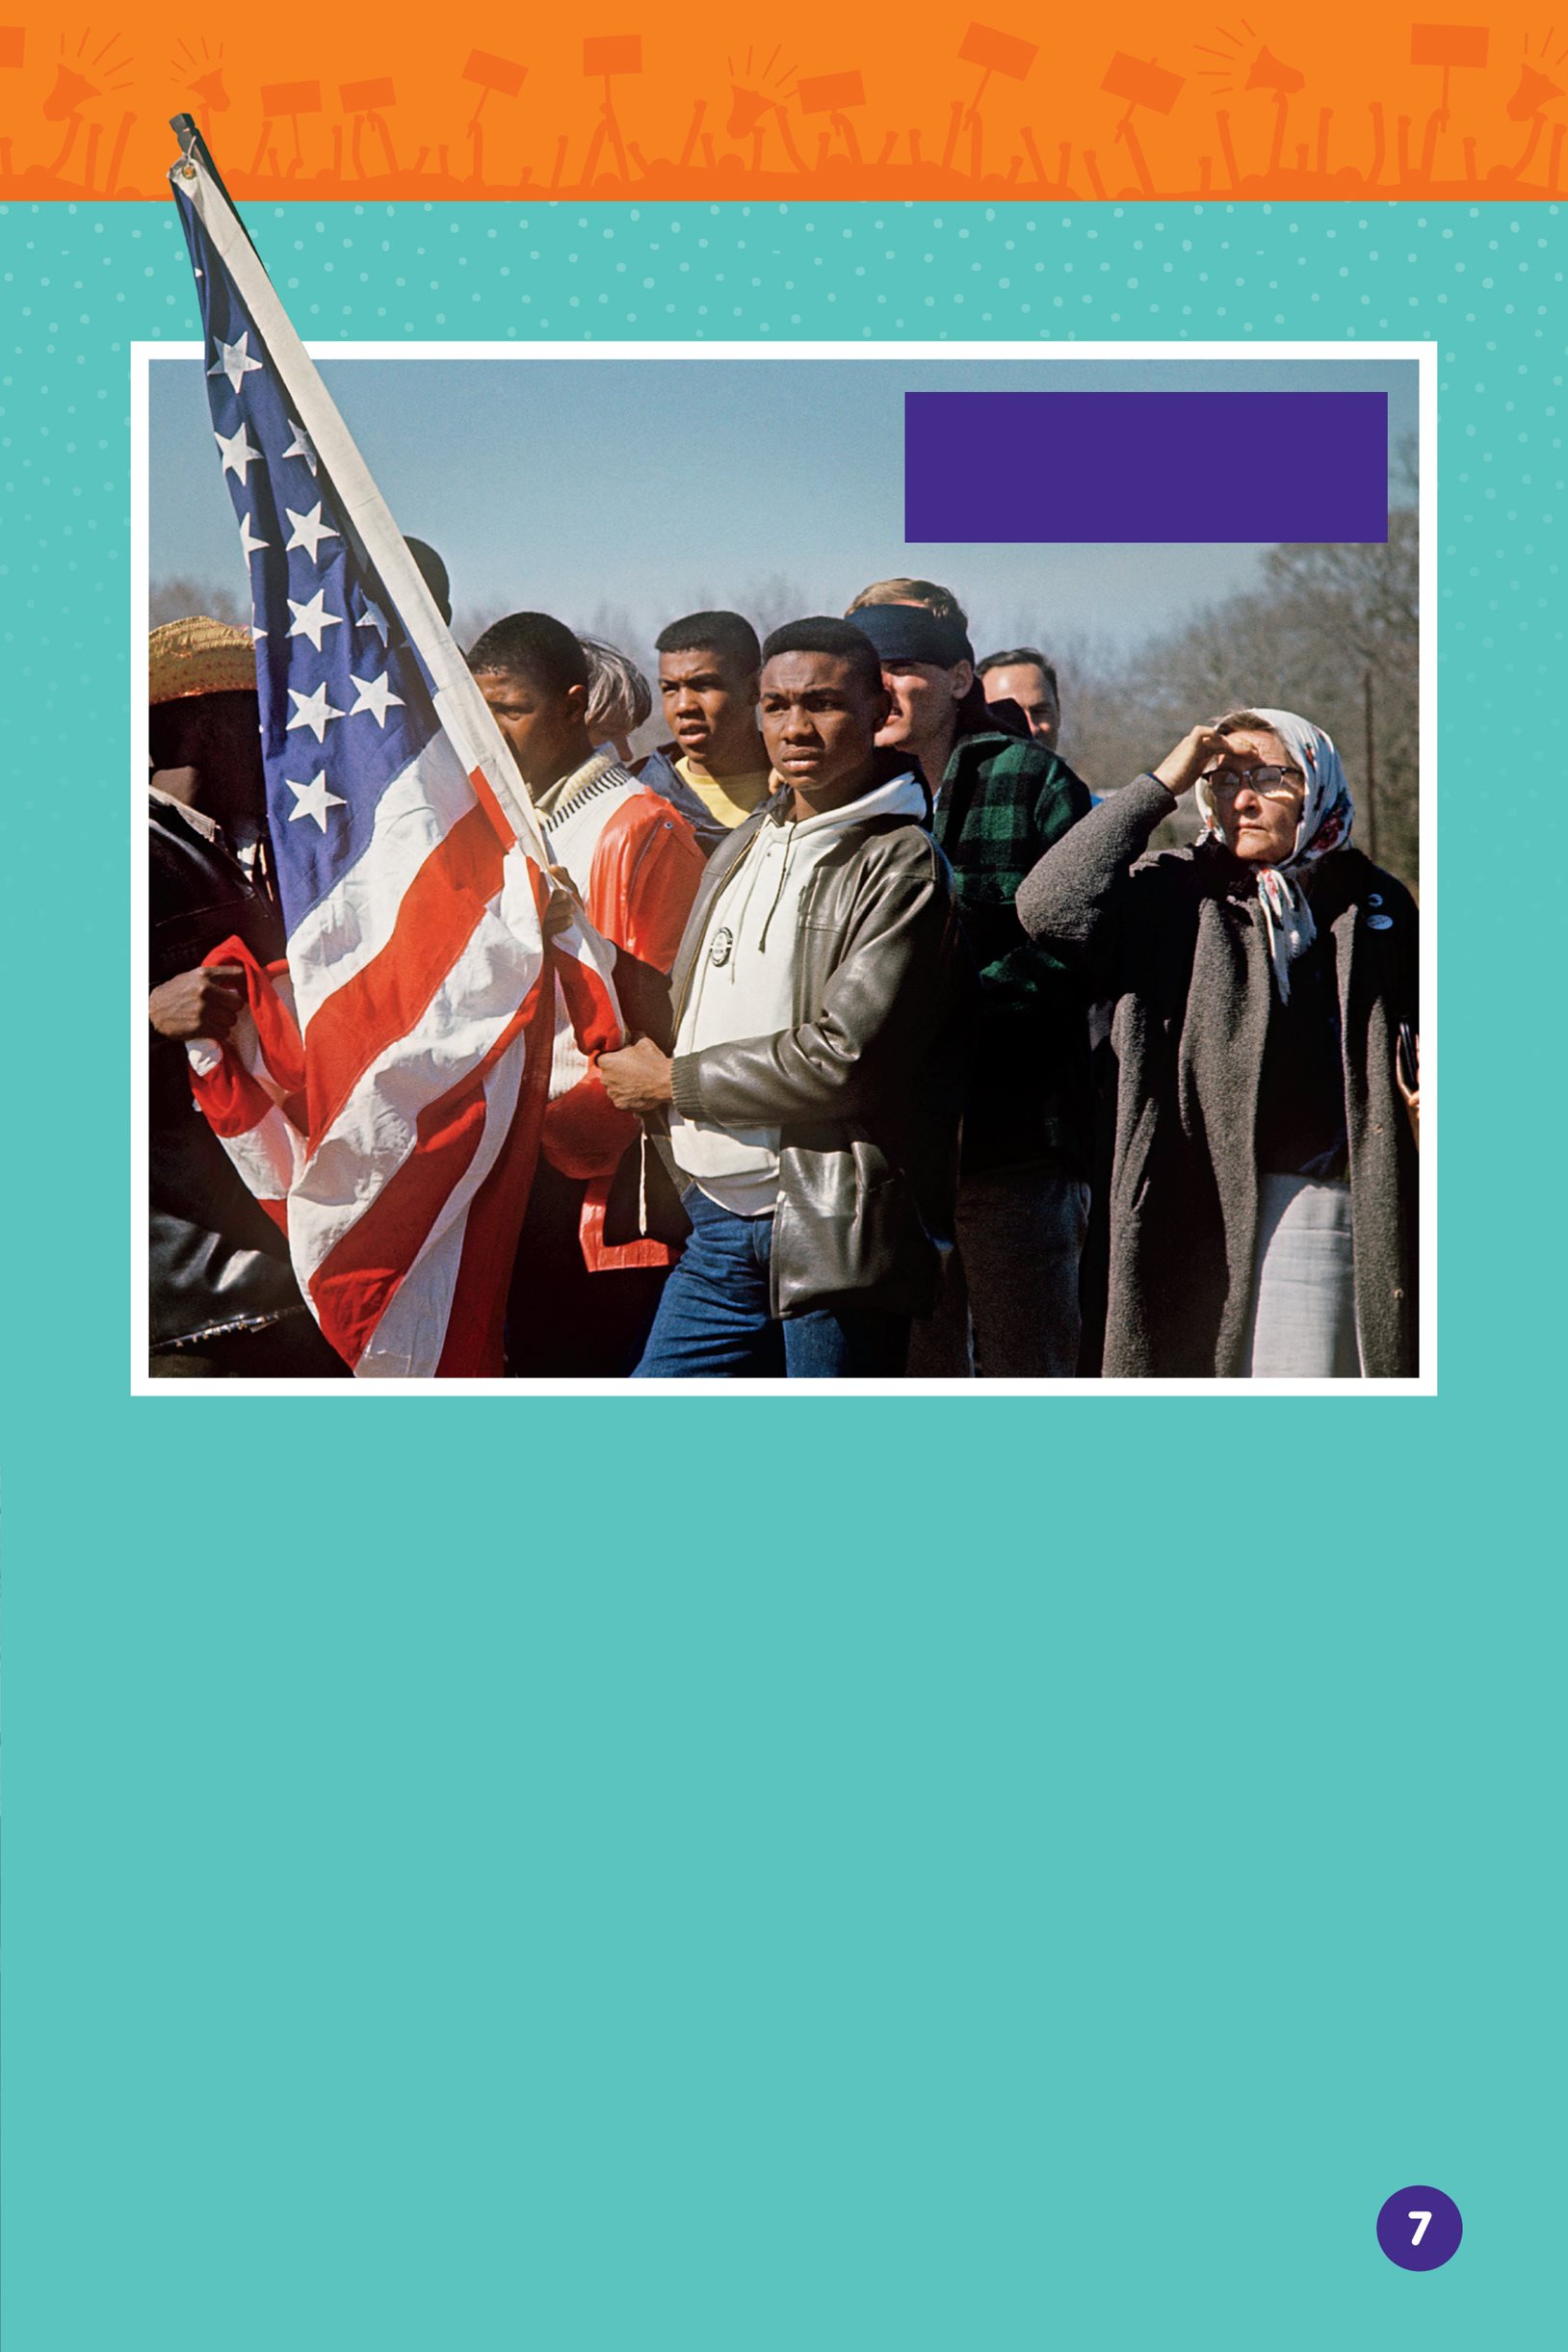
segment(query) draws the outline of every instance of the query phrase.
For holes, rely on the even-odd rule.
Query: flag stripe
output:
[[[289,950],[301,1020],[305,1026],[333,992],[379,954],[394,931],[399,901],[445,832],[474,807],[474,795],[452,746],[440,739],[399,773],[379,801],[374,831],[358,858],[290,931]]]
[[[471,1376],[503,1360],[510,1268],[537,1158],[542,1120],[543,1095],[531,1074],[505,1145],[468,1211],[445,1341],[435,1371],[440,1377]],[[531,1055],[546,1067],[549,1032],[541,1020],[530,1041]]]
[[[428,1244],[438,1216],[479,1147],[486,1124],[483,1083],[472,1080],[439,1104],[426,1106],[420,1114],[417,1146],[379,1189],[373,1202],[326,1260],[310,1284],[310,1294],[326,1336],[351,1365],[357,1368],[366,1346],[408,1269]],[[432,1352],[438,1360],[445,1321]]]
[[[328,1338],[356,1365],[404,1279],[403,1269],[419,1265],[411,1297],[423,1300],[434,1275],[432,1238],[461,1226],[469,1200],[503,1146],[522,1077],[527,1047],[523,1030],[533,997],[498,1039],[492,1056],[439,1102],[427,1104],[418,1116],[414,1147],[319,1267],[309,1288]],[[445,1311],[437,1337],[432,1313],[423,1305],[420,1357],[434,1368],[445,1333]],[[504,1116],[496,1127],[488,1123],[487,1096],[493,1083]],[[457,1259],[433,1285],[447,1302]],[[389,1331],[387,1353],[400,1354]]]
[[[215,1134],[226,1143],[240,1139],[261,1126],[271,1116],[283,1116],[256,1075],[241,1061],[237,1049],[222,1056],[208,1074],[193,1074],[193,1086],[198,1086],[200,1106]]]
[[[500,839],[510,847],[515,840],[516,836],[493,789],[482,767],[476,766],[470,773],[469,780],[481,804],[487,812]]]
[[[334,1123],[359,1079],[395,1042],[414,1032],[477,929],[500,884],[503,853],[484,810],[475,805],[432,851],[401,900],[393,933],[381,953],[335,991],[310,1021],[306,1033],[311,1150]]]
[[[432,1001],[417,1037],[397,1040],[361,1078],[327,1135],[316,1146],[291,1196],[291,1249],[302,1281],[310,1284],[323,1262],[374,1204],[377,1191],[419,1142],[421,1111],[441,1106],[476,1079],[510,1032],[517,1018],[518,983],[508,968],[476,974],[466,961],[456,967]],[[493,937],[500,925],[491,919],[484,928]]]
[[[524,1007],[521,1036],[483,1078],[486,1120],[483,1139],[463,1178],[438,1238],[423,1252],[392,1302],[360,1364],[361,1376],[397,1376],[415,1356],[441,1376],[474,1375],[502,1367],[503,1331],[510,1268],[536,1154],[538,1122],[532,1113],[530,1065],[540,1038],[533,1006]]]
[[[287,1198],[303,1158],[303,1137],[291,1113],[299,1098],[285,1095],[270,1065],[282,1071],[285,1083],[300,1080],[302,1067],[299,1038],[291,1011],[279,990],[287,985],[282,966],[262,967],[243,939],[233,933],[204,957],[205,965],[238,965],[246,978],[247,1006],[224,1043],[206,1038],[192,1040],[187,1048],[193,1095],[246,1185],[275,1223],[287,1232]]]
[[[536,877],[531,862],[515,851],[504,861],[501,892],[431,1005],[415,1038],[396,1041],[361,1079],[328,1135],[320,1142],[292,1195],[291,1249],[302,1282],[307,1284],[323,1258],[363,1211],[379,1182],[417,1141],[417,1115],[423,1102],[439,1100],[476,1072],[506,1034],[520,1004],[530,1003],[543,964],[518,953],[525,922],[534,907]]]

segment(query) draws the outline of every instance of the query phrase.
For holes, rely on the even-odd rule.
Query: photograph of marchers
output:
[[[1428,1385],[1430,1143],[1420,1140],[1424,820],[1422,371],[1415,354],[1035,350],[376,349],[306,358],[258,264],[197,222],[206,347],[138,347],[147,743],[136,745],[136,911],[150,992],[134,1009],[148,1254],[138,1269],[134,1384],[459,1380],[657,1393],[680,1382],[842,1380],[877,1393],[952,1384]]]

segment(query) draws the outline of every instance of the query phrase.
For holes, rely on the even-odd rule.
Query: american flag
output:
[[[246,962],[249,1010],[226,1046],[192,1048],[193,1090],[251,1189],[285,1226],[301,1288],[327,1337],[361,1377],[498,1372],[507,1285],[537,1145],[554,1030],[553,965],[586,1054],[619,1042],[609,950],[585,922],[543,947],[544,850],[509,751],[403,540],[195,133],[180,122],[186,151],[170,174],[197,282],[214,438],[249,573],[269,820],[287,938],[287,969],[260,970],[233,941],[215,959]]]

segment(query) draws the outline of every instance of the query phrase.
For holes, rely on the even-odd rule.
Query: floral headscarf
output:
[[[1290,995],[1289,967],[1316,940],[1316,923],[1298,878],[1332,851],[1346,847],[1350,838],[1354,810],[1340,756],[1328,734],[1294,713],[1258,706],[1254,714],[1283,744],[1289,760],[1304,775],[1306,789],[1293,851],[1277,865],[1257,867],[1258,891],[1271,964],[1282,1001]],[[1206,781],[1198,781],[1195,799],[1204,824],[1199,840],[1224,840]]]

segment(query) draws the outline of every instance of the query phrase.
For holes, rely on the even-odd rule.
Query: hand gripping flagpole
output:
[[[347,427],[274,289],[192,116],[170,118],[182,154],[167,174],[177,201],[190,206],[220,254],[277,370],[301,404],[299,415],[335,487],[342,513],[363,550],[367,536],[378,550],[374,562],[412,645],[431,676],[438,718],[460,753],[477,795],[503,835],[522,845],[547,882],[550,851],[509,748]],[[560,942],[594,968],[614,1005],[614,953],[580,909]]]

